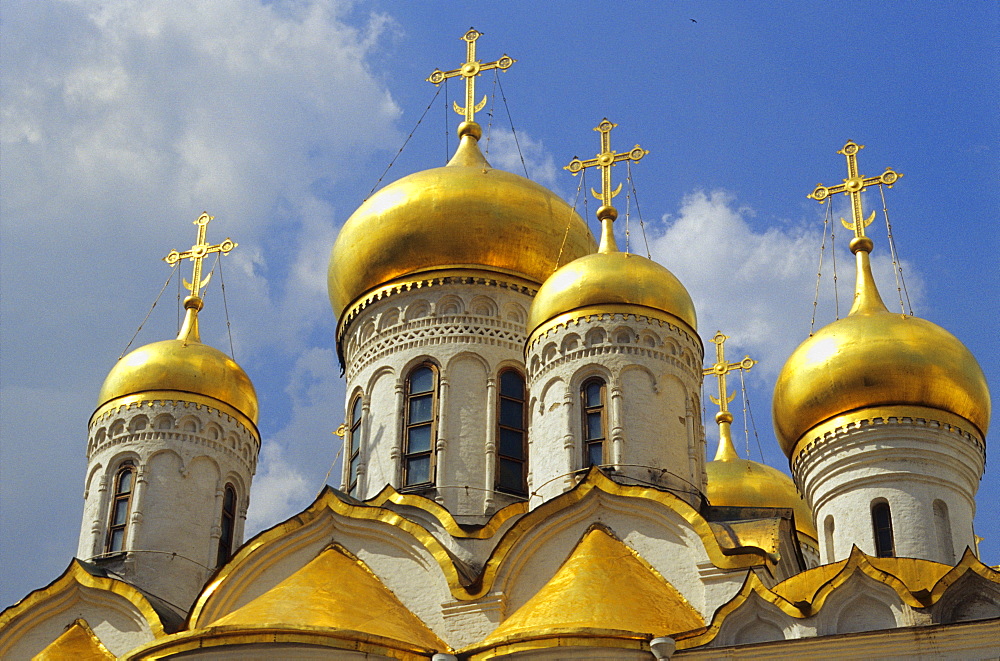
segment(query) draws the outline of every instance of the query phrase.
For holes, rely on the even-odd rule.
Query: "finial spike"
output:
[[[724,345],[728,338],[720,329],[710,341],[716,345],[717,360],[713,366],[703,370],[703,375],[716,375],[718,379],[718,387],[719,397],[709,396],[712,401],[720,406],[720,410],[716,415],[716,421],[720,427],[720,440],[715,460],[729,460],[738,458],[732,440],[730,427],[733,417],[728,409],[728,405],[735,397],[736,393],[728,393],[726,382],[726,375],[730,372],[736,370],[749,370],[758,362],[747,355],[739,362],[727,362],[725,358]]]
[[[484,63],[477,60],[475,42],[484,34],[471,27],[461,38],[467,45],[467,51],[466,62],[459,68],[448,71],[434,70],[426,80],[437,86],[449,78],[460,76],[465,79],[465,107],[460,106],[458,102],[454,102],[453,108],[456,113],[463,115],[466,123],[475,123],[475,114],[485,106],[486,96],[477,104],[475,90],[475,78],[485,71],[494,69],[507,70],[516,60],[505,54],[494,62]]]
[[[185,287],[192,293],[185,302],[185,307],[190,315],[193,309],[195,314],[202,306],[201,291],[210,281],[211,273],[202,279],[203,260],[209,255],[215,253],[227,254],[238,245],[229,238],[216,245],[210,245],[206,239],[208,224],[215,218],[204,211],[193,223],[198,226],[196,243],[188,250],[183,252],[172,250],[163,260],[171,266],[176,266],[182,259],[190,259],[193,263],[192,278],[190,282],[183,280]],[[187,304],[192,300],[197,302],[197,309]],[[193,333],[197,334],[197,328],[195,324]],[[187,325],[187,317],[184,324]]]
[[[843,225],[855,233],[850,245],[851,251],[856,255],[857,267],[857,277],[854,303],[849,314],[887,310],[877,289],[871,270],[869,255],[873,248],[873,241],[865,235],[865,228],[873,222],[875,215],[874,211],[866,219],[863,212],[861,194],[865,188],[877,184],[883,184],[890,188],[904,175],[887,167],[884,173],[876,177],[865,177],[859,174],[857,153],[865,147],[850,140],[837,153],[846,156],[848,175],[839,186],[827,187],[820,184],[806,197],[817,200],[822,205],[831,194],[842,193],[851,196],[852,212],[852,223],[840,218]]]
[[[617,212],[612,205],[612,199],[621,192],[622,184],[612,191],[610,169],[619,162],[628,160],[637,161],[649,153],[638,145],[628,152],[620,154],[610,149],[610,133],[617,125],[605,118],[593,130],[601,132],[601,151],[594,159],[582,160],[575,156],[564,168],[575,176],[587,167],[597,167],[601,169],[602,183],[601,193],[591,190],[594,197],[601,200],[602,205],[597,211],[597,217],[602,223],[602,236],[599,252],[617,252],[613,234],[612,225],[617,216]]]

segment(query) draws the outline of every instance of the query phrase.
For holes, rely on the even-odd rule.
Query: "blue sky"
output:
[[[343,390],[334,350],[334,320],[325,294],[326,262],[337,230],[367,195],[412,130],[414,135],[382,183],[445,162],[458,118],[443,102],[461,98],[459,85],[444,88],[415,130],[436,89],[424,80],[434,68],[455,69],[466,54],[460,36],[472,25],[483,32],[477,54],[486,61],[507,53],[519,61],[505,74],[482,76],[477,89],[492,97],[481,115],[492,165],[523,173],[514,134],[531,177],[573,201],[580,182],[561,169],[573,156],[590,157],[598,151],[597,123],[606,116],[618,124],[611,146],[622,151],[638,142],[651,153],[631,169],[638,201],[619,195],[621,246],[626,212],[632,251],[644,252],[643,228],[653,257],[675,272],[693,294],[705,343],[720,328],[729,335],[732,358],[748,353],[762,362],[747,375],[747,387],[764,461],[787,471],[770,427],[770,393],[783,361],[809,331],[825,209],[806,197],[817,183],[837,184],[847,175],[839,150],[849,138],[867,146],[859,156],[862,174],[879,175],[888,165],[905,176],[885,197],[914,312],[955,333],[980,360],[994,393],[1000,392],[997,253],[998,109],[1000,5],[989,2],[822,3],[632,2],[489,3],[184,0],[165,2],[6,0],[0,26],[0,192],[0,311],[2,315],[0,510],[1,607],[57,577],[75,552],[80,526],[87,423],[103,379],[131,338],[170,271],[160,258],[194,242],[193,221],[203,209],[215,215],[208,238],[232,237],[241,245],[222,263],[236,358],[254,380],[260,396],[263,449],[252,495],[248,532],[268,526],[304,508],[320,489],[338,450],[333,431],[343,419]],[[1000,564],[1000,477],[996,452],[988,440],[988,466],[980,489],[977,527],[984,561]],[[142,345],[176,333],[176,292],[171,284],[135,342]],[[870,229],[880,289],[890,307],[897,300],[882,213]],[[229,349],[218,278],[210,287],[202,316],[204,341]],[[838,225],[835,243],[841,314],[849,306],[853,277],[845,230]],[[835,319],[829,241],[816,323]],[[745,455],[740,399],[733,403],[737,446]],[[865,198],[866,209],[882,209],[877,192]],[[849,214],[842,195],[834,217]],[[751,458],[762,459],[751,431]]]

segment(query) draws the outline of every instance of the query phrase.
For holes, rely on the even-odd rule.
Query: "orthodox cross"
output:
[[[705,376],[714,374],[718,377],[719,397],[709,396],[712,402],[720,406],[721,412],[728,412],[728,403],[735,399],[736,391],[728,395],[726,384],[726,374],[735,370],[748,370],[758,362],[747,356],[739,362],[727,362],[724,353],[724,344],[728,337],[718,330],[716,334],[710,341],[717,345],[717,361],[712,367],[702,370]]]
[[[202,266],[204,258],[212,253],[218,253],[227,254],[238,245],[229,238],[219,244],[211,245],[206,242],[207,225],[214,218],[204,211],[193,224],[198,226],[197,242],[189,250],[182,252],[172,250],[163,260],[173,267],[181,260],[189,258],[194,263],[192,283],[183,279],[184,286],[190,291],[192,296],[199,297],[201,289],[207,285],[211,277],[211,272],[202,280]]]
[[[574,175],[589,167],[601,167],[602,181],[602,189],[600,194],[591,189],[592,196],[602,201],[603,206],[611,206],[611,199],[620,192],[622,186],[621,182],[613,192],[611,188],[611,177],[610,168],[618,162],[629,160],[637,161],[649,153],[637,144],[630,152],[620,154],[610,149],[610,131],[618,125],[604,118],[594,130],[601,132],[601,151],[595,158],[583,161],[575,156],[565,168]]]
[[[452,77],[461,76],[465,79],[466,102],[464,108],[453,102],[453,108],[456,113],[464,114],[466,122],[474,122],[474,114],[486,105],[486,95],[478,105],[475,101],[475,78],[483,71],[495,69],[507,70],[516,60],[505,54],[496,61],[484,64],[476,59],[476,51],[475,42],[483,34],[471,27],[461,39],[467,42],[467,60],[460,68],[444,72],[437,69],[425,80],[437,85]]]
[[[826,187],[820,184],[807,197],[818,201],[822,205],[830,195],[842,192],[851,196],[853,220],[850,224],[841,217],[841,222],[845,227],[854,231],[856,238],[865,237],[864,230],[874,219],[875,211],[866,220],[863,214],[861,200],[861,193],[866,187],[876,184],[884,184],[890,188],[902,175],[887,167],[882,175],[875,177],[864,177],[858,174],[857,153],[865,147],[850,140],[836,153],[845,155],[847,160],[848,178],[844,179],[843,184],[831,187]]]

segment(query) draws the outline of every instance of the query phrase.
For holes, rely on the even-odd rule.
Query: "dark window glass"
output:
[[[122,526],[126,523],[128,510],[129,501],[125,498],[120,500],[116,500],[114,506],[114,511],[112,519],[112,525],[117,526]]]
[[[496,488],[500,491],[521,495],[525,495],[527,491],[526,478],[527,469],[526,454],[526,422],[525,383],[523,375],[516,370],[508,369],[500,373],[499,380],[497,437],[498,441],[498,451],[496,477]]]
[[[525,388],[524,378],[517,372],[513,370],[506,370],[500,374],[500,392],[501,396],[509,397],[523,401],[524,397],[524,386]]]
[[[874,504],[871,511],[873,523],[876,552],[877,557],[895,557],[890,507],[885,501]]]
[[[134,481],[135,468],[133,464],[127,463],[122,465],[114,479],[114,492],[111,503],[107,536],[105,547],[105,552],[114,553],[124,550],[126,535],[131,504],[132,489]]]
[[[124,528],[112,529],[109,543],[108,552],[119,552],[123,550],[124,532],[125,534]]]
[[[603,406],[603,397],[604,383],[600,380],[591,380],[585,387],[585,402],[587,407],[594,407]]]
[[[430,481],[430,456],[419,456],[417,457],[411,457],[407,459],[407,484],[416,484],[425,483]]]
[[[403,485],[407,486],[433,482],[433,450],[436,421],[437,393],[437,371],[430,366],[422,365],[413,370],[407,379],[406,390],[406,415],[404,432],[405,448]]]
[[[500,403],[500,422],[501,426],[509,428],[519,429],[523,428],[524,412],[524,402],[504,397],[502,397]]]
[[[351,407],[351,414],[348,438],[349,459],[348,492],[352,495],[356,495],[358,478],[358,467],[360,464],[360,446],[362,438],[361,433],[362,411],[362,397],[356,396]]]
[[[501,455],[513,458],[520,459],[524,459],[524,436],[523,432],[512,429],[500,428],[499,445],[499,450]]]
[[[420,367],[411,374],[410,381],[410,394],[432,392],[434,389],[434,371],[428,367]]]
[[[429,452],[431,448],[431,424],[423,425],[412,427],[408,430],[408,449],[409,453]]]
[[[603,443],[589,443],[587,446],[587,462],[588,467],[594,465],[601,465],[603,462]]]
[[[230,558],[233,546],[236,516],[237,500],[235,489],[231,484],[227,484],[225,488],[220,526],[220,536],[217,557],[217,566],[221,566]]]
[[[581,398],[583,402],[583,425],[584,467],[605,464],[606,409],[605,400],[606,384],[602,379],[594,378],[585,382],[581,388]]]
[[[425,395],[411,396],[409,404],[409,420],[410,424],[430,422],[433,415],[433,395],[429,394]]]

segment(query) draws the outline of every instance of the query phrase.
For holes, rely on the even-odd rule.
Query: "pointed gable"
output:
[[[564,645],[566,636],[585,638],[616,638],[640,641],[698,628],[704,624],[700,615],[677,590],[631,549],[603,528],[595,527],[589,530],[549,582],[533,597],[509,617],[487,638],[475,646],[476,651],[547,638],[553,639],[552,645]],[[625,646],[637,647],[634,643]]]
[[[330,545],[312,561],[267,592],[233,612],[212,623],[211,627],[252,626],[267,623],[273,627],[282,625],[335,629],[411,643],[421,647],[437,650],[445,649],[447,645],[401,602],[362,562],[338,545]]]
[[[103,644],[93,632],[85,620],[77,619],[68,627],[66,631],[39,653],[33,657],[32,661],[62,661],[66,659],[73,659],[77,661],[107,661],[117,659]]]

